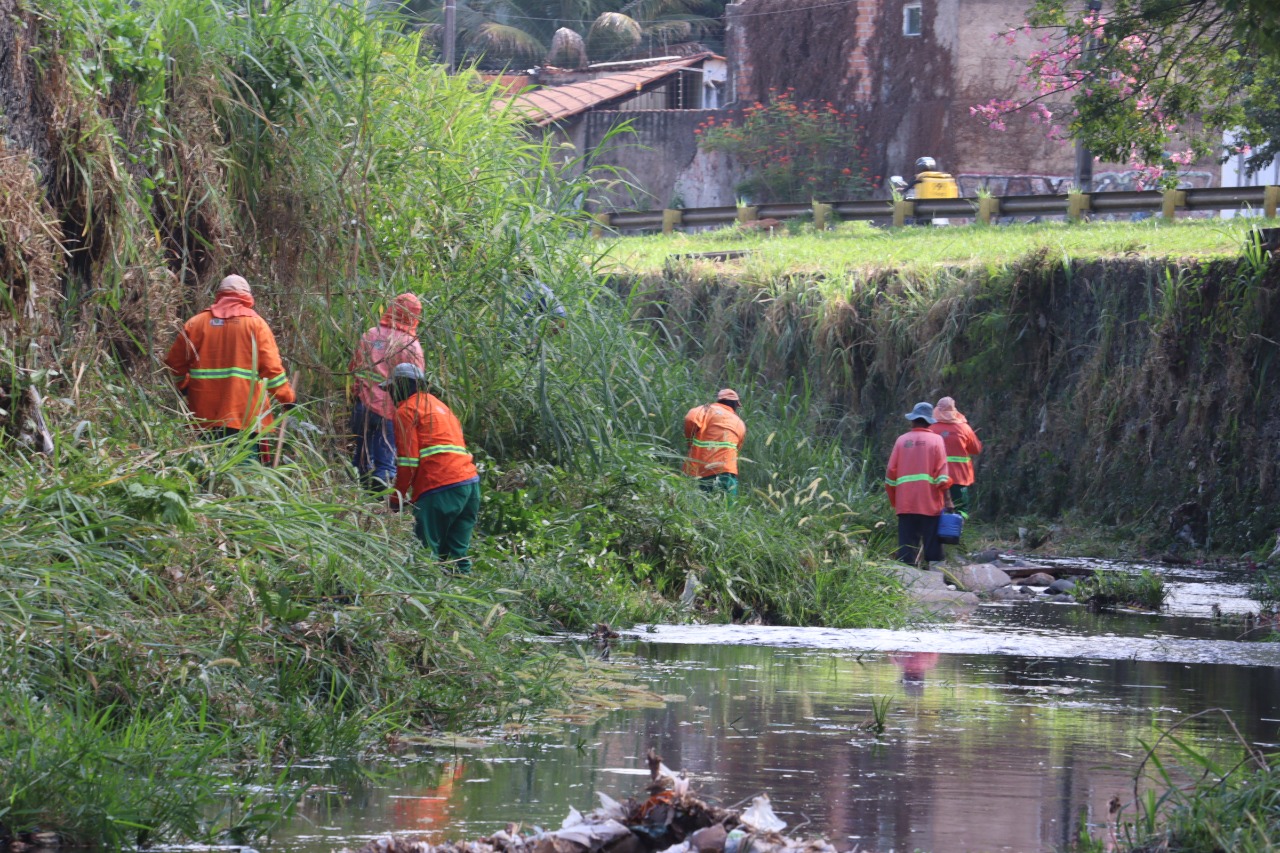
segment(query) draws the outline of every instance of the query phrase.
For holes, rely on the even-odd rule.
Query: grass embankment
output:
[[[1274,330],[1280,322],[1280,265],[1248,239],[1249,229],[1267,222],[1209,221],[905,229],[891,232],[850,226],[833,234],[766,237],[729,232],[683,237],[626,238],[607,250],[617,288],[662,338],[710,370],[732,368],[781,388],[806,388],[825,432],[884,459],[908,406],[952,395],[986,444],[977,482],[978,519],[1077,525],[1087,518],[1132,543],[1134,552],[1269,553],[1280,518],[1280,460],[1255,451],[1273,442],[1271,415],[1280,403],[1273,377],[1280,349]],[[663,263],[670,254],[737,247],[756,250],[744,259],[722,263],[692,257]]]
[[[1000,268],[1038,251],[1077,260],[1117,257],[1136,258],[1208,258],[1238,254],[1250,228],[1276,224],[1270,221],[1237,217],[1230,219],[1187,219],[1170,223],[1154,218],[1138,222],[1044,223],[991,226],[918,227],[895,229],[876,228],[865,222],[842,223],[827,232],[815,232],[808,226],[781,229],[775,236],[732,228],[699,233],[626,237],[611,241],[606,253],[605,267],[628,274],[662,273],[672,255],[746,249],[747,257],[715,263],[725,271],[795,275],[818,274],[837,285],[845,274],[885,270],[914,274],[936,265]]]
[[[280,761],[357,753],[405,731],[502,724],[561,701],[570,688],[559,652],[522,642],[531,633],[677,616],[675,601],[693,577],[699,615],[835,625],[890,625],[904,620],[902,589],[877,567],[864,458],[813,435],[803,400],[743,386],[749,431],[742,503],[732,508],[702,495],[677,472],[683,411],[749,371],[710,374],[656,344],[584,262],[583,180],[566,177],[550,145],[529,141],[495,106],[496,93],[421,61],[418,42],[362,8],[316,2],[226,4],[212,0],[145,0],[136,4],[60,2],[29,4],[0,25],[26,63],[11,84],[40,145],[4,144],[0,260],[5,286],[0,314],[0,422],[10,435],[26,430],[27,388],[43,392],[56,452],[43,458],[7,440],[0,480],[0,839],[38,828],[109,847],[183,838],[250,837],[268,827],[283,806],[273,791]],[[362,493],[344,464],[347,365],[354,343],[395,292],[421,294],[428,373],[460,418],[483,470],[485,495],[472,578],[445,578],[411,542],[408,521]],[[304,417],[323,428],[319,438],[283,432],[287,464],[269,470],[247,460],[253,448],[201,445],[158,362],[184,316],[207,306],[212,286],[230,270],[245,274],[277,338]],[[557,289],[571,316],[558,335],[537,328],[521,295],[535,275]]]

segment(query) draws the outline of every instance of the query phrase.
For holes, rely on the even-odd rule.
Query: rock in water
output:
[[[1063,578],[1054,581],[1049,587],[1047,591],[1051,594],[1069,594],[1075,589],[1076,583],[1069,579]]]
[[[988,592],[1011,584],[1011,579],[1009,575],[997,566],[990,564],[976,564],[961,567],[953,573],[948,573],[960,588],[973,592]]]
[[[1053,576],[1043,572],[1038,572],[1025,579],[1024,583],[1030,586],[1045,587],[1051,586],[1054,582]]]

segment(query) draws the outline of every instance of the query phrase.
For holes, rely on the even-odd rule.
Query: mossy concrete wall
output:
[[[979,466],[980,513],[988,518],[1036,514],[1053,518],[1076,508],[1109,525],[1128,525],[1160,547],[1254,548],[1272,540],[1280,515],[1280,264],[1259,255],[1208,262],[1136,259],[1081,261],[1054,259],[1042,253],[1000,270],[940,269],[924,274],[886,272],[834,282],[802,275],[748,283],[703,268],[676,268],[659,277],[622,283],[635,292],[638,316],[661,323],[662,333],[712,371],[735,375],[750,370],[766,386],[804,380],[822,406],[819,429],[867,446],[876,465],[882,464],[913,403],[953,395],[987,445]]]

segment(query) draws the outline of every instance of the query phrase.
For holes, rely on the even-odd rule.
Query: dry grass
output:
[[[5,286],[0,292],[6,302],[0,314],[0,346],[13,346],[18,333],[33,337],[51,336],[57,333],[57,319],[54,309],[58,293],[58,278],[65,265],[59,223],[39,184],[36,168],[28,151],[11,149],[0,136],[0,280]]]

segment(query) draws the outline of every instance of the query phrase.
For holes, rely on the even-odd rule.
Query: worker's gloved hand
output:
[[[297,407],[296,403],[290,402],[292,403],[285,403],[281,404],[282,411],[287,412],[291,412]]]
[[[400,493],[393,491],[389,497],[388,502],[390,510],[398,513],[403,511],[403,502]]]

